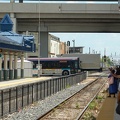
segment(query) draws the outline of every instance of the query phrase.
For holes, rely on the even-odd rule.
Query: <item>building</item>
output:
[[[48,53],[48,57],[56,57],[56,55],[60,53],[60,38],[56,37],[56,36],[49,34],[49,40],[48,38],[49,42],[49,43],[48,47],[49,45],[48,51],[49,49]]]
[[[51,34],[49,34],[48,39],[48,48],[45,49],[48,49],[48,57],[56,57],[57,54],[65,54],[66,52],[66,43],[65,42],[61,42],[60,40],[61,39]],[[39,41],[38,33],[34,32],[29,32],[27,31],[20,34],[33,35],[35,37],[36,51],[37,52],[31,53],[26,53],[24,57],[26,58],[29,57],[38,57],[38,56],[40,52],[37,51],[39,51],[38,46],[39,48],[38,41],[39,43],[38,39]],[[40,46],[42,45],[41,43]],[[42,57],[41,55],[40,57]]]
[[[60,55],[65,54],[67,53],[67,49],[66,51],[67,47],[65,42],[60,42],[60,53],[58,54],[62,54]]]
[[[66,43],[65,42],[61,42],[60,40],[61,39],[53,35],[49,34],[49,41],[51,46],[48,47],[50,47],[49,50],[50,50],[49,53],[49,57],[57,57],[58,54],[65,54],[66,52]]]
[[[83,47],[69,47],[69,53],[83,53]]]

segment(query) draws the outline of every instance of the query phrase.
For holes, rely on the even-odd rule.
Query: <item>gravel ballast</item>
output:
[[[0,120],[36,120],[41,116],[53,108],[57,105],[64,101],[64,100],[68,98],[72,95],[79,91],[80,90],[90,82],[92,81],[90,80],[89,82],[85,82],[86,80],[83,81],[86,83],[78,83],[78,84],[63,90],[58,92],[55,94],[48,97],[43,100],[41,100],[24,108],[19,110],[19,112],[16,112],[12,114],[10,114],[6,117],[1,119]]]

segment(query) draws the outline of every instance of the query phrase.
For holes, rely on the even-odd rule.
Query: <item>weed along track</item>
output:
[[[97,79],[78,92],[65,101],[60,104],[49,112],[38,119],[39,120],[76,120],[80,119],[83,114],[87,108],[93,100],[98,94],[105,85],[106,81],[104,78],[99,78]]]

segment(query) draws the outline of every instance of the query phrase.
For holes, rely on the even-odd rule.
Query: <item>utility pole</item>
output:
[[[90,46],[89,48],[89,55],[90,53]]]
[[[69,51],[70,41],[67,41],[67,54],[69,54]]]
[[[105,70],[106,68],[106,47],[104,50],[104,58]]]
[[[38,32],[38,77],[40,77],[41,66],[40,63],[40,0],[39,1],[39,20],[38,27],[39,25]]]
[[[73,53],[75,53],[75,40],[71,40],[73,41]]]

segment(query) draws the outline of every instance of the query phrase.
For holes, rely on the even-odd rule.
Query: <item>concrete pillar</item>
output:
[[[48,45],[48,32],[40,32],[39,34],[40,34],[40,57],[48,57],[48,47],[50,46]],[[38,41],[39,41],[39,40]],[[39,43],[39,42],[38,42]],[[39,51],[38,52],[39,52]]]
[[[26,60],[28,57],[28,53],[26,51],[25,56]],[[29,35],[29,31],[26,31],[26,35]]]
[[[10,13],[10,17],[13,23],[13,30],[12,31],[16,33],[17,31],[17,21],[15,17],[15,14],[14,13]]]
[[[7,68],[8,64],[7,57],[7,52],[5,52],[4,55],[4,72],[3,70],[4,74],[4,80],[7,80],[8,76],[8,72]]]
[[[19,0],[19,3],[23,3],[23,0]]]
[[[21,57],[21,78],[24,78],[24,54],[22,52]]]
[[[0,58],[0,81],[2,81],[2,58]]]
[[[89,72],[87,70],[86,72],[86,77],[90,76],[89,75]]]
[[[17,79],[17,53],[15,53],[14,58],[14,79]]]
[[[15,3],[15,0],[10,0],[10,3]]]
[[[26,35],[29,35],[29,31],[26,31]]]
[[[14,54],[10,53],[9,58],[9,79],[13,79],[13,70],[12,65],[13,63],[12,58],[13,56],[12,55]]]

